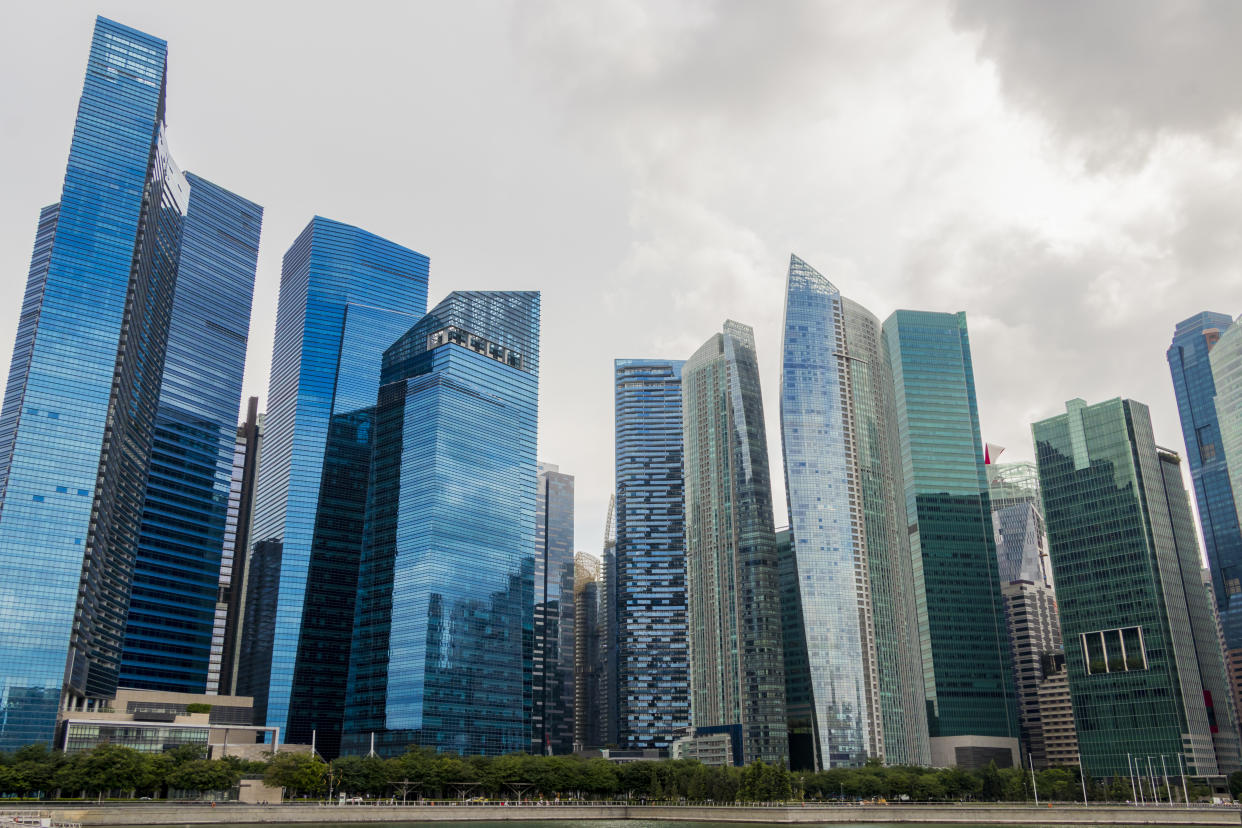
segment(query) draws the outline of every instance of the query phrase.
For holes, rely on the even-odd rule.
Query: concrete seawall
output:
[[[80,822],[84,826],[225,825],[316,823],[396,823],[446,821],[652,820],[792,824],[909,823],[913,824],[962,823],[1006,825],[1242,825],[1239,811],[1231,808],[1174,808],[1107,806],[996,806],[908,805],[752,807],[597,806],[335,806],[286,805],[282,806],[221,805],[215,808],[196,804],[152,804],[132,806],[100,806],[51,809],[57,820]]]

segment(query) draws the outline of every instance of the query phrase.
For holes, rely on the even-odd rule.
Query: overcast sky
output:
[[[528,0],[524,2],[101,2],[7,3],[0,47],[0,352],[5,376],[39,208],[58,199],[96,12],[169,41],[168,118],[171,150],[180,165],[266,207],[244,393],[266,395],[282,254],[314,213],[355,224],[430,256],[432,304],[453,289],[540,289],[543,293],[540,456],[577,476],[577,547],[598,553],[612,477],[612,359],[619,357],[687,357],[729,317],[756,327],[779,523],[785,521],[777,387],[784,276],[793,251],[882,318],[897,308],[967,311],[984,438],[1009,447],[1004,459],[1031,459],[1030,422],[1060,412],[1067,398],[1131,397],[1151,405],[1158,443],[1184,449],[1164,353],[1176,322],[1202,309],[1242,314],[1242,2],[920,0],[855,3],[632,0]]]

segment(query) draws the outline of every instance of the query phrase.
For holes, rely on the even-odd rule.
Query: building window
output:
[[[1147,669],[1148,665],[1141,626],[1130,627],[1090,632],[1081,634],[1082,651],[1087,674],[1127,672]]]

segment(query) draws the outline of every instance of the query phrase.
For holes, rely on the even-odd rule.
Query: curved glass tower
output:
[[[812,733],[817,767],[856,766],[875,756],[893,763],[927,763],[929,759],[912,591],[912,570],[903,540],[904,510],[897,496],[902,481],[894,457],[895,440],[891,375],[882,354],[879,320],[857,304],[844,299],[830,282],[795,255],[789,268],[782,358],[781,427],[797,590],[788,596],[798,604],[803,652],[793,661],[805,665]]]
[[[690,639],[690,680],[693,724],[697,734],[728,733],[733,737],[735,760],[785,763],[788,754],[779,574],[762,403],[752,328],[727,320],[722,334],[715,334],[686,362],[682,370],[686,529],[686,577]]]

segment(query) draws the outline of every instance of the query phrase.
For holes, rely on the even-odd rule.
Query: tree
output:
[[[241,774],[228,762],[208,760],[193,760],[176,766],[170,771],[166,779],[167,785],[171,789],[200,792],[226,791],[238,783]]]
[[[1228,777],[1228,787],[1231,795],[1235,800],[1242,797],[1242,771],[1236,771]]]
[[[285,788],[287,792],[296,795],[314,795],[324,792],[326,764],[316,756],[304,753],[286,753],[274,755],[264,775],[264,781],[269,785]]]

